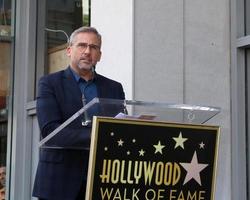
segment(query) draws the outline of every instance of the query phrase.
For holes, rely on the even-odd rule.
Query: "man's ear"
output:
[[[71,47],[69,45],[66,49],[66,54],[69,58],[71,55]]]
[[[100,50],[98,60],[99,62],[101,60],[102,52]]]

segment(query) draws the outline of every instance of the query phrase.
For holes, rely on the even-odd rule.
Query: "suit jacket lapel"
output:
[[[64,87],[66,91],[64,92],[68,95],[70,95],[74,98],[74,102],[79,106],[80,109],[82,106],[82,100],[81,102],[82,95],[79,87],[73,76],[71,71],[69,67],[64,71],[63,77],[63,81]]]
[[[102,80],[102,77],[97,74],[96,75],[96,82],[97,88],[98,98],[104,98],[106,96],[105,93],[106,89],[105,91],[105,85]]]

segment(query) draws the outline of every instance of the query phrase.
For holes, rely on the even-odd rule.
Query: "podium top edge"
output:
[[[189,110],[193,111],[196,110],[205,111],[220,112],[222,108],[218,107],[201,105],[183,104],[168,103],[162,102],[141,101],[139,100],[121,100],[117,99],[101,98],[95,98],[91,101],[93,101],[93,103],[102,103],[121,104],[130,105],[145,106],[160,107],[176,109]]]

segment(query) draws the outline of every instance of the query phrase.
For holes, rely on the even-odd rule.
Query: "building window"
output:
[[[249,186],[250,180],[250,67],[250,50],[249,48],[245,50],[246,61],[245,64],[245,79],[246,83],[245,84],[246,102],[246,114],[245,112],[246,118],[246,146],[247,162],[246,166],[247,170],[246,175],[247,173],[247,181],[246,179],[247,187],[247,196],[249,200],[250,193],[249,195],[250,188],[250,184]]]
[[[246,35],[250,35],[250,2],[249,0],[245,0],[245,33]]]
[[[80,0],[56,0],[50,1],[52,0],[47,0],[46,9],[46,23],[47,39],[47,43],[48,49],[54,48],[64,44],[67,42],[67,36],[64,34],[70,35],[73,30],[84,25],[87,26],[89,25],[89,6],[88,1]]]
[[[40,76],[64,69],[68,64],[68,59],[65,53],[65,50],[67,46],[67,41],[70,34],[77,28],[90,25],[90,0],[48,0],[44,1],[38,1],[38,37],[37,44],[38,50],[37,77],[37,81]],[[41,56],[41,52],[45,53]]]
[[[8,131],[7,133],[8,127],[8,110],[10,110],[8,107],[8,102],[10,94],[10,74],[12,66],[11,65],[13,46],[13,42],[12,37],[13,33],[11,33],[12,15],[11,16],[12,6],[12,0],[0,0],[0,47],[1,51],[0,56],[0,199],[5,199],[6,167],[6,161],[7,143]]]
[[[245,37],[246,43],[244,47],[245,49],[245,63],[244,61],[245,67],[245,86],[246,106],[246,114],[245,112],[246,120],[246,168],[246,179],[247,177],[246,184],[246,192],[248,200],[250,197],[250,47],[249,49],[250,43],[250,39],[249,41],[250,35],[250,4],[249,0],[245,0],[245,4],[244,2],[245,7],[244,11],[245,15],[244,17],[245,25]]]
[[[239,199],[246,200],[250,198],[250,47],[250,4],[249,0],[231,0],[232,10],[232,20],[231,24],[232,29],[232,33],[235,38],[232,42],[233,46],[235,43],[235,48],[232,49],[232,68],[231,72],[232,82],[232,193],[233,199]]]

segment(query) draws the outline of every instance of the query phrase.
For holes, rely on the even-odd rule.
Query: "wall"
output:
[[[159,101],[177,103],[181,103],[183,100],[183,25],[182,1],[157,1],[157,3],[151,3],[148,1],[136,1],[135,6],[135,81],[135,95],[136,99],[154,100]]]
[[[214,199],[227,200],[231,199],[231,151],[230,147],[231,139],[230,118],[231,114],[230,107],[230,40],[229,11],[230,5],[228,0],[167,0],[147,1],[143,0],[129,1],[125,0],[121,1],[111,0],[102,1],[92,0],[92,25],[96,26],[103,34],[106,43],[104,49],[105,54],[104,58],[105,72],[108,76],[119,78],[126,87],[129,94],[133,93],[133,98],[137,100],[158,101],[173,103],[199,104],[204,105],[217,106],[222,108],[222,112],[207,123],[221,125],[221,135],[220,142],[216,194]],[[129,78],[134,76],[133,81]],[[129,69],[128,72],[124,68]]]
[[[103,1],[91,0],[91,26],[95,27],[99,30],[102,35],[103,40],[102,49],[102,58],[100,64],[99,62],[96,68],[97,72],[105,75],[113,79],[121,81],[123,85],[126,95],[126,99],[133,99],[133,92],[132,88],[133,84],[133,19],[133,0],[121,0],[123,1],[107,0]]]

